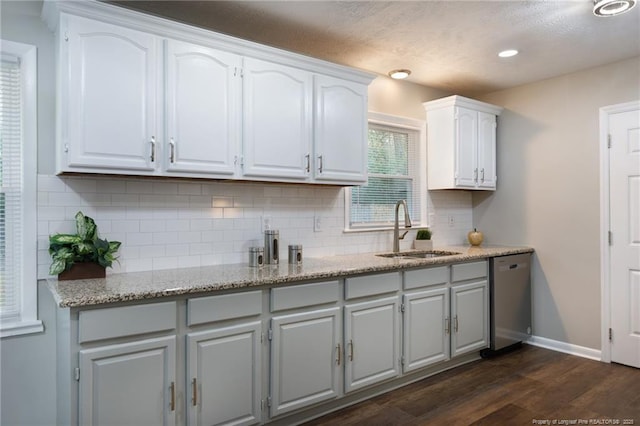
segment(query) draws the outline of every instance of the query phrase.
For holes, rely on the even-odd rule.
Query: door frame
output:
[[[611,345],[609,339],[609,329],[611,325],[611,265],[610,256],[611,252],[608,238],[610,219],[610,177],[608,141],[609,133],[609,117],[613,114],[631,111],[640,109],[640,100],[601,107],[599,111],[599,123],[600,133],[599,137],[600,157],[600,258],[601,284],[601,361],[611,363]]]

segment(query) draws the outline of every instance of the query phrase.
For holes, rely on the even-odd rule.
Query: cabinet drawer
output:
[[[79,342],[81,343],[119,337],[129,336],[154,332],[172,330],[176,328],[176,302],[164,302],[160,303],[82,311],[79,314]]]
[[[280,288],[273,288],[271,291],[271,311],[274,312],[284,310],[335,302],[339,300],[340,296],[339,291],[339,282],[333,281],[299,285]]]
[[[350,299],[387,293],[394,292],[400,290],[400,272],[394,272],[390,273],[363,276],[352,278],[347,278],[345,281],[345,299]]]
[[[476,262],[452,265],[451,278],[452,282],[462,281],[476,278],[485,277],[487,276],[487,264],[486,260],[481,262]]]
[[[421,269],[405,271],[404,276],[404,289],[411,289],[430,286],[446,284],[449,279],[449,267],[447,266]]]
[[[257,315],[262,314],[262,291],[250,291],[248,292],[236,293],[214,296],[189,299],[187,311],[187,322],[189,326],[212,322]]]

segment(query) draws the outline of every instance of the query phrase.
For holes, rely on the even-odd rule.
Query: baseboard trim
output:
[[[578,356],[598,361],[602,361],[602,351],[581,346],[559,341],[537,336],[532,336],[524,343],[556,351]]]

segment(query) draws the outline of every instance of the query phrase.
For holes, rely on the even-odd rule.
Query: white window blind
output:
[[[37,169],[37,54],[35,46],[4,40],[0,40],[0,179],[0,338],[44,331],[42,323],[37,317],[37,238],[36,233],[37,215],[36,211]]]
[[[0,181],[1,185],[0,200],[0,320],[9,322],[19,320],[21,311],[21,289],[23,264],[22,225],[23,212],[22,207],[23,179],[22,126],[22,99],[20,65],[19,58],[3,53],[1,62],[0,105]]]
[[[406,200],[409,208],[410,216],[415,225],[420,222],[420,183],[419,174],[420,156],[418,152],[419,132],[415,130],[378,124],[370,122],[368,136],[368,184],[352,188],[351,193],[350,218],[350,229],[363,228],[388,227],[394,223],[395,205],[398,200]],[[401,222],[405,215],[401,214]]]

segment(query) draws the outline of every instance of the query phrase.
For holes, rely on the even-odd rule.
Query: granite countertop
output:
[[[302,265],[290,265],[286,262],[279,265],[266,265],[261,268],[250,267],[246,264],[232,264],[118,274],[109,275],[102,279],[63,281],[52,279],[47,280],[47,285],[53,294],[57,304],[61,307],[78,307],[157,298],[222,290],[282,284],[319,279],[330,279],[365,273],[393,271],[422,266],[453,263],[513,254],[534,252],[532,248],[526,247],[491,246],[476,247],[464,246],[448,246],[435,249],[460,253],[455,255],[423,259],[404,259],[380,257],[373,253],[312,258],[305,258]]]

